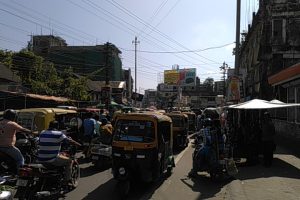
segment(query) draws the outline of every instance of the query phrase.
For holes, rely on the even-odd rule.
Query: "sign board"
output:
[[[174,85],[183,85],[181,86],[188,85],[195,85],[196,83],[196,68],[190,68],[186,69],[164,70],[164,82],[165,84]]]
[[[240,81],[239,77],[235,76],[231,76],[228,83],[228,90],[227,101],[239,101],[240,99]]]

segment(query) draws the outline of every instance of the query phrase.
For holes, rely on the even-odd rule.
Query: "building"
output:
[[[245,77],[244,86],[246,99],[258,98],[267,100],[278,99],[284,102],[291,103],[300,103],[300,82],[299,77],[300,69],[300,7],[299,1],[295,0],[260,0],[260,6],[258,12],[253,15],[253,22],[248,28],[248,32],[243,35],[242,45],[239,57],[240,63],[238,71],[245,69]],[[276,129],[278,133],[288,135],[294,138],[300,138],[300,129],[299,125],[300,119],[300,107],[284,108],[276,111],[275,120]]]
[[[60,37],[51,35],[33,35],[29,46],[32,51],[36,54],[53,63],[57,69],[62,71],[67,68],[72,67],[74,73],[88,78],[95,81],[105,81],[107,78],[111,81],[123,81],[123,77],[122,64],[120,56],[121,52],[114,44],[108,43],[103,45],[89,46],[68,46],[64,39]]]
[[[199,79],[196,75],[196,68],[181,69],[177,66],[178,67],[171,70],[164,70],[164,83],[160,83],[157,88],[157,105],[162,108],[178,106],[185,107],[198,108],[202,108],[219,106],[223,103],[220,97],[219,92],[222,96],[224,88],[224,82],[216,82],[216,85],[212,78],[208,78],[201,84]],[[216,91],[213,91],[215,87]]]
[[[157,90],[151,89],[147,89],[149,90],[145,90],[145,92],[143,100],[143,107],[157,106]]]
[[[27,90],[26,88],[22,86],[20,77],[7,67],[4,65],[0,63],[0,90],[4,91],[19,92],[26,92]]]

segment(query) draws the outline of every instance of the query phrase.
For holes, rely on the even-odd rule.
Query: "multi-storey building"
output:
[[[239,57],[240,61],[239,69],[245,69],[245,94],[248,99],[259,98],[269,100],[276,98],[284,102],[293,103],[300,103],[300,0],[260,0],[260,6],[257,14],[253,14],[253,20],[252,25],[249,25],[248,32],[244,34],[244,40],[243,40]],[[282,109],[274,111],[273,115],[276,119],[276,128],[279,133],[289,134],[300,139],[300,107],[293,107],[286,109]]]

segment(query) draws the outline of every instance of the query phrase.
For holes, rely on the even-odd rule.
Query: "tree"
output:
[[[0,51],[0,62],[12,69],[16,74],[20,76],[23,85],[26,85],[26,87],[30,88],[33,93],[45,95],[62,96],[70,98],[74,100],[87,100],[90,98],[87,89],[87,79],[83,77],[75,77],[72,68],[68,68],[62,72],[57,71],[53,63],[45,62],[43,58],[34,54],[34,53],[26,50],[22,50],[16,53],[10,52]]]

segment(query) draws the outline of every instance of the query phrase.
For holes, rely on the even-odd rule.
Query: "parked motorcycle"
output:
[[[54,166],[50,164],[29,164],[25,166],[19,170],[19,176],[16,184],[17,186],[17,190],[15,198],[27,200],[38,199],[57,199],[65,192],[73,189],[77,187],[80,175],[80,171],[79,164],[75,157],[76,151],[76,147],[71,145],[62,151],[64,154],[72,159],[71,182],[69,185],[64,184],[65,171],[65,167],[60,167]]]
[[[96,168],[100,169],[104,169],[106,167],[111,165],[112,161],[112,146],[110,145],[105,144],[102,142],[100,137],[97,137],[92,140],[90,149],[92,162]]]

